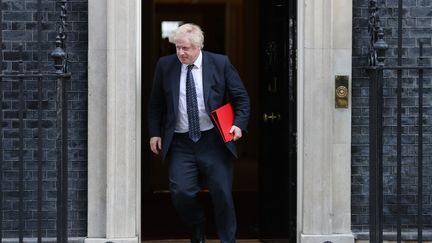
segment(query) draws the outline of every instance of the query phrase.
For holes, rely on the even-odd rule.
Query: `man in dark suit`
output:
[[[179,215],[185,222],[193,227],[193,233],[191,242],[205,242],[205,216],[203,210],[196,200],[202,185],[201,179],[205,178],[213,203],[218,233],[221,242],[235,242],[236,226],[236,219],[232,195],[233,166],[232,158],[238,156],[236,151],[235,142],[242,137],[242,132],[246,130],[250,114],[250,103],[248,94],[236,70],[226,56],[203,51],[204,36],[199,26],[192,24],[183,24],[171,35],[170,42],[176,46],[176,55],[163,56],[158,61],[155,72],[152,91],[150,97],[148,111],[148,119],[150,142],[150,148],[155,154],[159,154],[168,162],[169,176],[169,185],[173,203]],[[233,105],[235,114],[234,123],[230,130],[234,137],[231,141],[224,143],[210,117],[210,113],[224,104],[226,100],[226,93]]]

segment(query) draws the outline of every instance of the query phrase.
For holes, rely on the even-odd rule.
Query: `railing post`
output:
[[[18,120],[19,124],[19,146],[18,150],[19,156],[18,155],[19,171],[19,191],[18,206],[19,210],[18,215],[18,235],[19,243],[23,243],[24,231],[24,180],[24,119],[24,111],[25,107],[24,94],[24,81],[23,77],[19,77],[18,81],[19,97],[18,96],[19,102]],[[24,74],[23,53],[23,46],[21,43],[19,46],[19,61],[18,74]]]
[[[43,96],[42,77],[37,77],[38,101],[38,112],[37,135],[38,139],[37,156],[37,172],[38,176],[37,189],[38,187],[37,194],[37,243],[42,243],[42,221],[43,213],[42,215],[43,193],[43,140],[42,136],[43,132],[42,125],[42,104]],[[43,18],[42,9],[42,0],[37,0],[37,39],[38,47],[37,45],[38,61],[38,73],[41,74],[41,63],[43,54],[41,45],[42,41],[42,22]]]
[[[56,39],[56,49],[50,54],[54,60],[54,65],[57,75],[57,105],[56,109],[57,113],[57,174],[58,183],[57,192],[57,242],[62,243],[67,243],[68,239],[67,230],[68,226],[67,222],[68,198],[68,150],[67,105],[66,84],[68,75],[64,75],[67,71],[67,63],[66,44],[65,42],[67,38],[66,30],[67,8],[67,0],[61,0],[60,5],[61,10],[60,19],[58,26],[58,33]]]
[[[369,234],[371,243],[379,243],[383,242],[382,212],[383,212],[383,184],[382,145],[382,98],[383,90],[382,81],[383,69],[378,68],[368,70],[371,79],[370,83],[369,100],[369,159],[369,225],[370,229]]]
[[[4,242],[3,241],[3,198],[4,200],[3,193],[3,158],[4,154],[3,139],[4,138],[3,133],[3,125],[0,125],[0,243]],[[0,124],[3,124],[3,98],[3,78],[1,75],[0,77]],[[4,73],[3,72],[3,51],[0,51],[0,74]],[[0,8],[0,26],[3,26],[3,11],[1,7]],[[2,46],[3,42],[3,31],[0,31],[0,43]],[[0,0],[0,4],[2,4],[1,0]]]
[[[418,242],[421,243],[423,242],[423,88],[424,76],[423,69],[420,68],[418,71],[419,75],[418,83],[418,159],[417,157],[418,163],[418,197],[417,201],[418,205],[417,219],[418,237]],[[420,41],[419,44],[419,66],[424,65],[422,64],[424,58],[423,53],[423,47],[424,43]]]
[[[388,47],[383,38],[385,33],[380,25],[380,20],[378,14],[377,0],[369,0],[369,25],[368,30],[370,35],[369,56],[369,66],[368,73],[370,78],[369,101],[369,180],[369,240],[373,243],[379,243],[383,242],[383,224],[382,220],[383,216],[383,124],[382,120],[383,104],[383,71],[385,56],[385,52]]]

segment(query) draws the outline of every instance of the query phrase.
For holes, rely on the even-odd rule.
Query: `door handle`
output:
[[[265,113],[263,114],[263,118],[264,122],[274,122],[275,120],[280,121],[281,117],[280,113],[276,113],[272,112],[269,114]]]

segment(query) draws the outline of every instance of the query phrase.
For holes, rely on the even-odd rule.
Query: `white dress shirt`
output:
[[[198,108],[199,116],[200,130],[205,131],[210,129],[214,127],[210,117],[207,114],[204,102],[203,86],[202,69],[202,51],[194,63],[194,66],[191,71],[193,76],[197,97]],[[179,100],[178,113],[175,131],[179,133],[184,133],[189,131],[188,124],[188,120],[186,98],[186,86],[187,64],[182,64],[181,70],[180,81]]]

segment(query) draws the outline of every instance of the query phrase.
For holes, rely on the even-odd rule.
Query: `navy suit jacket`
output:
[[[176,125],[178,111],[181,67],[181,63],[175,54],[161,57],[158,62],[155,71],[153,85],[149,101],[148,112],[148,128],[150,137],[162,137],[162,158],[165,159],[171,143]],[[210,112],[223,105],[226,100],[225,97],[226,92],[233,105],[235,114],[234,124],[246,132],[250,113],[250,102],[248,94],[239,76],[237,71],[230,62],[227,56],[204,51],[202,51],[202,68],[204,100],[207,114],[210,116]],[[235,157],[238,157],[235,144],[232,140],[231,142],[226,143],[227,147]]]

